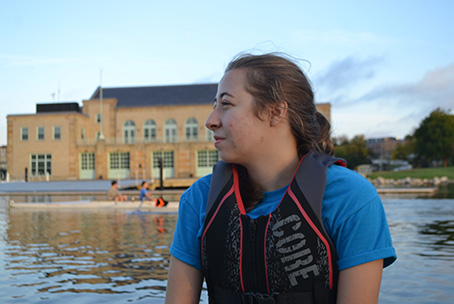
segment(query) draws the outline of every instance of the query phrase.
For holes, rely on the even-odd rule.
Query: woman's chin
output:
[[[231,157],[233,156],[226,153],[219,152],[219,156],[222,161],[226,163],[238,163],[238,162],[237,158],[233,157]]]

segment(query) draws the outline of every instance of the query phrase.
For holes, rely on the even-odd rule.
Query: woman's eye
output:
[[[231,105],[231,103],[230,102],[226,100],[222,100],[221,103],[224,107],[225,106]]]

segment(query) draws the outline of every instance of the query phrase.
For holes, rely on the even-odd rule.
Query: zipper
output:
[[[250,231],[249,236],[250,234],[250,240],[251,242],[255,242],[256,238],[257,224],[257,220],[255,219],[251,219],[250,224]],[[254,245],[253,247],[255,247]]]
[[[257,219],[250,219],[249,229],[250,249],[250,260],[249,260],[251,267],[251,277],[252,289],[253,291],[257,291],[259,287],[258,274],[259,267],[258,262],[259,259],[257,255],[258,254],[256,238],[257,238]]]

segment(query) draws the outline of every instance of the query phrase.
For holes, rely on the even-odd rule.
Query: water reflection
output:
[[[145,213],[135,213],[112,210],[98,210],[89,212],[56,210],[36,211],[11,209],[9,215],[9,224],[6,231],[5,268],[14,278],[16,282],[13,297],[25,297],[31,289],[38,293],[50,294],[61,293],[125,294],[151,290],[156,292],[144,293],[145,297],[155,295],[163,297],[169,259],[169,249],[177,216]]]
[[[63,194],[59,195],[49,194],[39,194],[31,195],[15,194],[10,196],[10,199],[16,202],[35,203],[63,202],[84,201],[86,200],[91,201],[103,201],[107,200],[106,194],[103,193],[99,194]],[[153,197],[158,197],[160,196],[169,201],[179,201],[180,196],[183,191],[182,190],[170,191],[156,191],[151,192]],[[139,191],[123,191],[122,194],[125,194],[129,200],[139,200]]]
[[[454,278],[454,199],[392,199],[383,201],[385,208],[394,244],[399,258],[394,265],[384,270],[382,285],[380,295],[380,303],[451,303],[454,296],[453,282]]]
[[[15,202],[38,203],[61,202],[67,201],[90,200],[105,200],[107,196],[103,195],[52,195],[45,194],[41,195],[16,195],[12,198]]]
[[[420,230],[420,234],[424,236],[424,238],[428,240],[430,245],[432,254],[428,255],[433,257],[453,259],[454,255],[454,221],[444,220],[442,221],[435,221],[432,223],[428,223],[422,226]],[[438,252],[441,253],[437,255],[433,254]]]

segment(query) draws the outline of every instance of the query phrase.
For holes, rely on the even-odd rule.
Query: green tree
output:
[[[407,135],[402,143],[399,143],[396,148],[392,152],[392,159],[394,160],[398,159],[407,161],[411,163],[413,162],[414,156],[415,146],[413,137],[409,135]]]
[[[334,148],[335,152],[335,156],[345,159],[347,163],[347,167],[351,169],[355,169],[358,165],[365,164],[370,164],[371,162],[369,157],[370,153],[366,147],[366,143],[364,135],[356,135],[350,142],[344,137],[337,140],[334,140],[335,144]]]
[[[437,161],[442,160],[444,167],[448,167],[448,161],[453,161],[454,149],[454,115],[450,115],[449,113],[438,108],[421,122],[420,126],[416,129],[414,134],[415,144],[415,153],[418,160],[423,162],[426,161]]]

